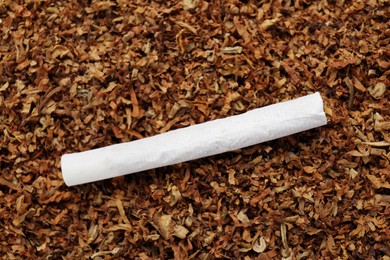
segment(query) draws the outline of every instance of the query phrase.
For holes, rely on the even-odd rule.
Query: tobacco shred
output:
[[[389,111],[390,55],[389,2],[382,0],[356,1],[296,1],[286,0],[264,1],[206,1],[194,0],[172,1],[74,1],[4,1],[0,5],[0,254],[6,259],[278,259],[390,259],[390,164],[390,115]],[[259,107],[309,94],[319,90],[324,99],[328,125],[320,128],[232,152],[171,166],[75,187],[67,187],[61,178],[60,155],[134,140],[190,125],[241,113]]]

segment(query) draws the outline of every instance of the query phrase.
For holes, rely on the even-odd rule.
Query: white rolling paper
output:
[[[63,155],[61,159],[62,173],[65,183],[69,186],[87,183],[174,164],[238,149],[325,125],[327,121],[323,108],[323,102],[319,92],[296,99],[252,110],[243,114],[215,120],[171,131],[142,139],[83,152]]]

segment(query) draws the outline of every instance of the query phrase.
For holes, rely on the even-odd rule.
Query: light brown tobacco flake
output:
[[[181,225],[176,225],[174,228],[173,232],[173,236],[175,236],[181,239],[185,239],[187,235],[189,232],[190,231],[183,226]]]
[[[368,180],[369,179],[376,189],[383,188],[390,189],[390,183],[387,181],[383,181],[379,178],[373,175],[369,174],[367,176]]]
[[[237,218],[240,222],[245,223],[250,221],[248,217],[245,212],[245,210],[241,210],[237,215]]]
[[[234,169],[229,169],[228,172],[228,180],[229,184],[233,185],[237,185],[236,184],[235,176],[236,172]]]
[[[224,47],[222,50],[223,53],[228,54],[240,54],[242,52],[243,48],[240,46],[236,46],[234,47]]]
[[[97,11],[103,11],[109,9],[111,7],[116,5],[117,4],[111,1],[96,1],[98,2],[94,2],[91,6],[91,9],[96,12]]]
[[[383,147],[390,146],[390,143],[389,143],[385,141],[380,141],[378,142],[361,142],[364,144],[372,146]]]
[[[0,185],[7,186],[8,188],[18,191],[22,190],[20,189],[22,188],[18,185],[10,182],[0,176]]]
[[[267,19],[262,22],[259,27],[260,30],[266,30],[270,28],[272,26],[279,21],[279,17],[277,17],[273,19]]]
[[[366,90],[366,89],[360,81],[355,77],[353,77],[353,79],[354,87],[359,90],[363,92],[367,91]]]
[[[383,82],[379,82],[373,87],[369,87],[368,90],[371,96],[372,96],[376,99],[378,99],[383,96],[386,91],[386,86]]]
[[[73,60],[74,59],[74,55],[72,54],[68,48],[62,45],[55,45],[51,53],[52,58],[54,59],[67,57]]]
[[[140,113],[137,97],[136,95],[133,87],[131,87],[130,90],[130,95],[133,108],[132,112],[132,116],[136,118],[138,118],[140,117]]]
[[[172,220],[172,215],[166,215],[162,214],[164,215],[154,217],[152,224],[157,230],[165,239],[170,239],[168,238],[172,235],[173,227],[174,229],[174,224]]]
[[[169,203],[172,207],[173,206],[178,202],[181,200],[182,196],[177,186],[173,186],[168,189],[168,190],[170,193],[169,195],[163,198],[165,202]]]
[[[257,253],[261,253],[265,251],[267,247],[267,245],[264,238],[262,237],[258,238],[260,239],[255,240],[254,244],[252,249]]]
[[[116,199],[115,202],[118,209],[118,210],[123,222],[126,224],[130,225],[130,222],[124,210],[122,202],[120,199]]]
[[[190,10],[196,8],[198,5],[198,0],[183,0],[183,6],[184,10]]]
[[[178,21],[177,24],[184,28],[188,29],[191,32],[195,35],[199,34],[198,33],[198,32],[195,27],[192,26],[184,22],[180,21]]]

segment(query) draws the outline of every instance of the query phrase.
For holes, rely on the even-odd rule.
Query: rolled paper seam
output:
[[[161,134],[129,142],[77,153],[63,155],[61,159],[62,174],[65,182],[68,186],[78,185],[138,172],[222,153],[283,137],[321,126],[326,125],[327,121],[323,108],[323,102],[319,92],[310,95],[252,110],[242,114],[203,123],[174,130]]]

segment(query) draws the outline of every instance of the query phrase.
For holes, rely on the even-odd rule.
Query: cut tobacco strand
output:
[[[389,218],[390,98],[389,0],[348,1],[243,1],[158,0],[28,1],[2,0],[0,4],[0,255],[5,259],[270,259],[390,259],[388,222]],[[279,116],[271,116],[272,121],[257,118],[260,124],[250,127],[238,122],[218,134],[211,128],[191,134],[188,143],[172,135],[169,144],[149,141],[191,127],[226,119],[313,93],[321,92],[328,124],[320,128],[212,156],[213,152],[234,149],[248,128],[254,135],[264,132],[276,135],[280,126],[287,132],[299,124]],[[131,173],[136,173],[76,187],[65,186]],[[71,168],[61,169],[61,157],[64,153]],[[304,106],[299,111],[308,113],[305,122],[314,110],[312,106]],[[87,156],[100,147],[102,157]],[[177,162],[172,156],[183,159],[181,163],[155,168]],[[134,146],[138,138],[147,148]],[[214,140],[213,150],[204,140]],[[178,156],[177,151],[185,149],[187,153]],[[202,155],[208,157],[183,162]]]
[[[226,54],[240,54],[242,52],[243,48],[241,46],[237,46],[235,47],[226,47],[222,49],[222,52]]]

